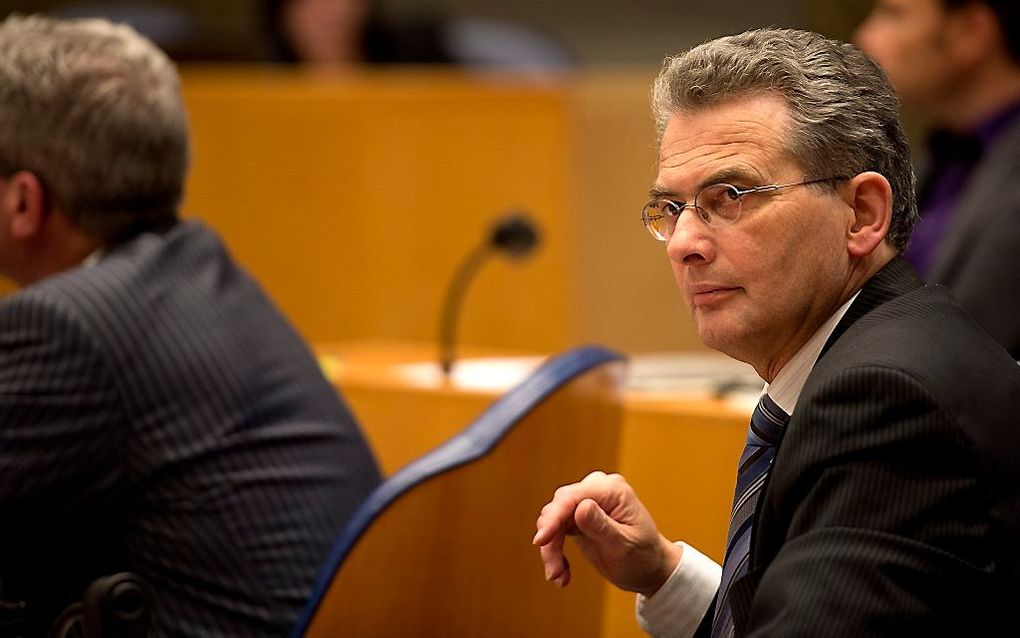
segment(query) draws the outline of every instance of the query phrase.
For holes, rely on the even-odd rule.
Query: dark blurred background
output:
[[[375,9],[389,21],[402,22],[453,16],[515,24],[545,35],[561,43],[581,66],[657,63],[665,55],[708,38],[753,27],[771,25],[808,28],[845,40],[866,10],[870,0],[694,0],[666,2],[655,0],[587,0],[583,2],[551,2],[547,0],[393,0],[375,3]],[[0,2],[1,13],[53,11],[68,14],[101,10],[112,16],[143,16],[152,26],[140,25],[140,30],[160,29],[162,36],[149,33],[154,39],[161,40],[178,60],[257,61],[268,56],[263,25],[265,3],[251,0],[165,0],[161,2],[71,2],[55,0]]]

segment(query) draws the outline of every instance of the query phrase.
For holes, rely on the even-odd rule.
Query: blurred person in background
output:
[[[426,18],[399,27],[384,22],[378,10],[378,4],[370,0],[265,0],[263,16],[270,41],[272,57],[275,61],[334,67],[367,63],[449,63],[451,58],[442,41],[440,22],[436,19]]]
[[[878,0],[855,34],[855,42],[882,66],[900,96],[904,109],[922,118],[929,128],[927,166],[920,171],[919,208],[921,217],[905,255],[927,281],[948,285],[963,307],[1016,357],[1020,358],[1020,122],[1020,3],[1015,0]]]
[[[53,619],[96,578],[121,571],[135,572],[151,584],[156,596],[152,630],[155,635],[249,636],[286,634],[309,595],[317,570],[350,514],[380,481],[379,471],[358,427],[301,339],[253,280],[234,261],[217,235],[203,224],[178,218],[189,153],[188,130],[177,71],[165,55],[130,28],[102,21],[13,16],[0,24],[0,272],[23,287],[0,302],[0,589],[1,610],[18,610],[19,635],[44,635]]]
[[[453,64],[475,67],[494,67],[537,70],[568,67],[572,59],[561,45],[545,35],[518,25],[490,20],[434,15],[425,15],[397,20],[385,16],[379,0],[264,0],[262,13],[272,61],[336,68],[357,64]]]

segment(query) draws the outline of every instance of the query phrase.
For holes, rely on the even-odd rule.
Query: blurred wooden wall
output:
[[[194,135],[194,158],[184,214],[201,218],[220,230],[240,261],[246,264],[309,340],[316,342],[369,338],[427,341],[435,339],[442,297],[458,264],[486,234],[494,220],[509,210],[526,210],[542,227],[542,244],[534,257],[518,263],[496,258],[484,266],[468,291],[459,331],[464,343],[547,352],[586,342],[600,342],[630,351],[699,347],[675,289],[662,245],[653,241],[639,223],[639,212],[654,174],[655,152],[646,95],[654,70],[555,78],[476,76],[409,70],[337,75],[261,70],[206,70],[185,72],[185,94]]]
[[[567,232],[574,225],[565,187],[569,182],[567,156],[568,104],[562,91],[544,86],[464,80],[460,76],[403,72],[345,75],[315,75],[257,72],[186,73],[185,92],[195,139],[194,163],[185,203],[185,214],[202,218],[222,232],[239,260],[248,266],[310,341],[361,338],[434,340],[445,289],[461,260],[485,238],[492,223],[508,211],[525,210],[542,226],[542,243],[534,258],[517,263],[498,258],[485,265],[469,288],[461,320],[461,336],[468,342],[549,350],[571,340],[579,306],[571,284],[576,278],[576,244]]]

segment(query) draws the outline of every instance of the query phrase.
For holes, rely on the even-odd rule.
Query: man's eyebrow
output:
[[[698,184],[697,191],[711,185],[722,183],[732,183],[739,186],[749,186],[761,183],[761,177],[744,168],[736,167],[728,167],[719,170],[705,178]],[[653,198],[674,198],[678,195],[672,190],[656,185],[649,190],[649,195]]]
[[[698,186],[699,191],[708,186],[721,183],[733,184],[739,186],[749,186],[761,183],[761,177],[744,168],[738,167],[727,167],[716,172],[701,181]]]

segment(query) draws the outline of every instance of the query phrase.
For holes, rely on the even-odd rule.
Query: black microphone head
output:
[[[489,241],[491,247],[515,258],[523,258],[532,252],[539,242],[539,233],[535,224],[524,213],[513,213],[496,222],[492,229]]]

